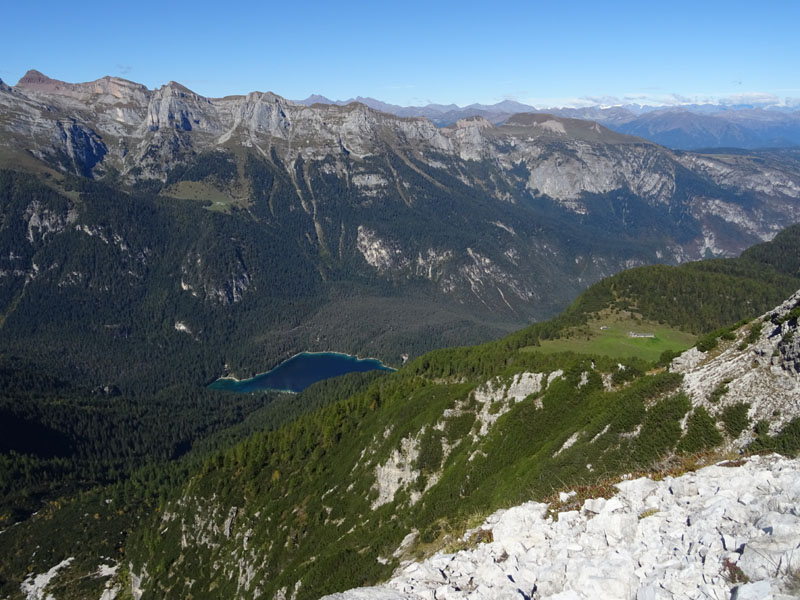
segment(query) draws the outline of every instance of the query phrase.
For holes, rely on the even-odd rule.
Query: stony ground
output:
[[[587,499],[579,511],[552,513],[547,504],[531,502],[492,514],[481,527],[493,541],[453,554],[438,553],[426,561],[406,565],[386,584],[327,596],[329,600],[459,599],[463,598],[560,600],[607,599],[665,600],[675,598],[696,599],[781,600],[800,597],[800,460],[773,455],[711,466],[675,478],[626,480],[616,485],[619,492],[610,499]],[[475,536],[469,531],[464,539]]]

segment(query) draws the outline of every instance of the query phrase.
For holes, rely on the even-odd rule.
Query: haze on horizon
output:
[[[91,0],[78,10],[58,2],[14,3],[5,9],[7,28],[0,40],[0,78],[13,85],[31,67],[51,77],[72,82],[90,81],[108,75],[124,77],[155,88],[173,79],[206,96],[215,97],[260,90],[299,100],[318,93],[336,101],[362,96],[401,105],[496,103],[507,98],[539,107],[635,104],[736,103],[763,102],[792,106],[800,104],[800,85],[796,65],[800,42],[794,27],[800,19],[800,2],[776,0],[756,6],[743,1],[673,2],[668,9],[625,0],[611,6],[585,1],[562,4],[538,2],[409,2],[380,5],[366,2],[306,3],[301,11],[247,0],[228,10],[209,2],[176,2],[166,12],[163,4],[150,1],[119,6]]]

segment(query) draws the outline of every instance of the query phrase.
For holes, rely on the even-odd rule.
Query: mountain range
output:
[[[482,117],[494,124],[502,124],[513,115],[521,113],[547,113],[563,117],[583,119],[598,122],[617,132],[638,136],[670,148],[686,150],[720,148],[742,148],[746,149],[796,147],[800,144],[800,110],[791,106],[740,104],[699,104],[670,106],[624,105],[608,107],[598,105],[579,108],[539,108],[507,99],[492,105],[474,104],[466,106],[431,104],[423,106],[403,106],[388,104],[372,98],[359,97],[344,101],[333,101],[319,95],[313,95],[298,102],[308,106],[315,104],[332,104],[342,106],[355,102],[362,103],[376,110],[404,117],[426,117],[442,128],[460,120],[471,117]]]
[[[626,267],[734,254],[800,219],[800,154],[792,150],[717,154],[676,152],[588,121],[543,114],[517,114],[498,127],[477,116],[440,129],[425,118],[398,117],[357,104],[300,106],[268,92],[210,100],[174,82],[155,90],[116,77],[72,85],[31,71],[15,86],[0,87],[0,123],[3,165],[36,176],[9,174],[6,180],[0,268],[4,274],[2,311],[6,350],[29,355],[23,345],[45,334],[54,354],[69,357],[63,368],[89,374],[95,361],[51,341],[82,336],[90,322],[101,332],[83,351],[106,339],[112,354],[121,331],[131,343],[156,335],[216,353],[217,359],[202,366],[201,379],[230,370],[239,376],[264,371],[298,350],[334,349],[377,356],[397,365],[400,354],[416,355],[437,345],[478,342],[556,313],[585,286]],[[120,384],[130,363],[120,359],[97,385]],[[159,311],[159,322],[124,308],[136,297],[136,306]],[[368,315],[358,330],[343,325],[342,314]],[[262,332],[254,332],[253,320],[262,320]],[[30,314],[53,315],[32,322]],[[172,327],[182,322],[193,334]]]
[[[83,84],[64,83],[31,71],[15,87],[0,87],[0,124],[3,165],[27,174],[5,177],[2,242],[4,349],[29,356],[25,346],[42,335],[68,371],[91,375],[97,385],[131,385],[128,361],[118,359],[112,369],[96,369],[91,358],[98,343],[109,346],[102,355],[113,356],[120,334],[132,344],[157,335],[167,347],[188,344],[218,357],[198,362],[201,381],[227,369],[239,376],[265,371],[281,359],[304,349],[340,350],[377,356],[397,365],[401,354],[416,355],[437,345],[479,342],[554,314],[587,285],[624,268],[651,263],[674,263],[710,256],[731,256],[800,219],[800,151],[708,154],[676,152],[638,138],[614,132],[594,122],[543,114],[516,114],[499,126],[476,116],[441,129],[423,117],[398,117],[357,104],[301,106],[268,92],[210,100],[174,82],[155,90],[110,76]],[[79,351],[53,342],[84,336],[89,322],[101,333]],[[354,331],[340,315],[368,315]]]

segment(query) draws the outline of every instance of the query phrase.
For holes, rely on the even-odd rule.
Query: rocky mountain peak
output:
[[[170,80],[166,85],[161,87],[162,90],[169,90],[175,92],[194,95],[200,97],[197,93],[180,83]]]
[[[37,70],[32,69],[27,71],[23,77],[18,82],[16,87],[37,91],[50,92],[54,92],[65,86],[70,86],[71,84],[58,80],[50,78]]]
[[[30,92],[53,95],[57,98],[67,98],[77,100],[96,110],[98,105],[116,105],[120,103],[139,106],[146,105],[151,94],[147,87],[141,84],[117,77],[105,76],[97,80],[81,83],[71,83],[53,79],[36,70],[29,70],[19,81],[16,88],[26,93]],[[124,116],[116,115],[117,120],[125,120]]]
[[[302,104],[308,105],[310,106],[314,104],[331,104],[334,102],[322,95],[318,94],[312,94],[300,102]]]
[[[17,85],[24,85],[48,82],[53,82],[57,81],[45,75],[39,71],[34,69],[29,69],[23,76],[19,81]]]

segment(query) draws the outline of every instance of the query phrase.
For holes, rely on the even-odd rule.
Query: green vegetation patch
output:
[[[725,428],[726,433],[733,439],[738,438],[741,433],[746,429],[750,422],[748,415],[750,407],[750,403],[737,403],[724,408],[720,416]]]
[[[475,421],[475,414],[472,412],[466,412],[462,414],[448,418],[445,422],[444,432],[448,442],[453,443],[459,441],[467,436],[470,432]]]
[[[739,350],[743,350],[749,345],[755,343],[758,339],[761,333],[763,327],[763,323],[758,322],[752,324],[748,330],[748,334],[744,341],[738,346]]]
[[[769,435],[769,425],[768,421],[764,420],[757,422],[754,429],[757,437],[748,448],[749,451],[756,452],[777,452],[789,456],[797,456],[800,452],[800,417],[794,419],[784,426],[782,430],[773,436]]]
[[[720,401],[729,391],[728,384],[732,380],[726,379],[716,386],[711,392],[708,397],[708,402],[714,404]]]
[[[716,348],[719,344],[719,340],[731,341],[735,339],[735,331],[747,323],[747,318],[732,325],[719,328],[698,338],[696,345],[697,349],[702,352],[707,352]]]
[[[633,457],[636,465],[641,468],[645,468],[672,451],[680,438],[682,431],[680,425],[681,420],[691,407],[691,403],[684,393],[679,393],[660,401],[648,410],[641,430],[633,446]]]
[[[688,425],[686,433],[679,443],[677,449],[678,451],[686,453],[695,453],[712,448],[718,445],[722,442],[722,437],[720,433],[717,429],[714,421],[704,407],[697,407],[689,418]]]
[[[663,352],[668,351],[679,353],[689,348],[694,344],[696,336],[673,327],[647,320],[634,318],[628,312],[616,313],[605,311],[599,315],[589,319],[585,325],[567,329],[556,339],[542,340],[539,346],[524,347],[523,351],[537,351],[546,353],[569,352],[604,355],[616,358],[634,357],[653,362],[657,361]]]
[[[235,208],[245,208],[248,204],[247,199],[238,199],[233,197],[227,192],[220,189],[212,183],[205,181],[180,181],[169,188],[165,191],[165,195],[178,199],[187,200],[193,200],[201,202],[210,210],[221,212],[229,212]]]

